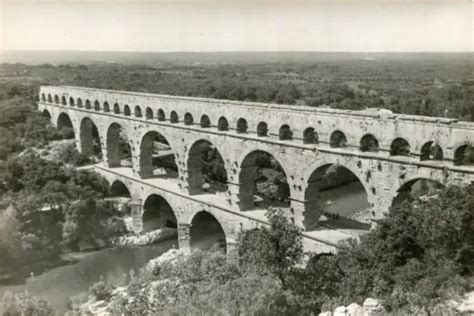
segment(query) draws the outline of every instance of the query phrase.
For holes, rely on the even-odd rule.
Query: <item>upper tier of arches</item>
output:
[[[431,138],[421,142],[417,139],[416,144],[410,144],[415,142],[407,137],[395,137],[391,142],[383,141],[383,136],[375,133],[368,133],[357,139],[345,135],[351,132],[349,125],[346,129],[334,127],[332,131],[325,131],[317,125],[294,128],[290,123],[282,122],[279,127],[262,120],[254,126],[245,117],[240,117],[233,123],[224,115],[217,116],[206,113],[195,115],[189,112],[180,113],[176,110],[167,111],[161,108],[155,111],[151,107],[138,105],[132,106],[124,103],[101,101],[94,99],[88,99],[60,96],[56,94],[41,93],[40,100],[46,102],[67,106],[82,108],[83,103],[87,110],[112,113],[116,115],[128,116],[137,119],[151,121],[168,122],[174,124],[181,124],[197,128],[215,129],[220,132],[232,132],[246,136],[267,137],[272,137],[286,143],[296,142],[309,146],[316,146],[325,145],[334,149],[353,150],[357,149],[362,152],[374,154],[387,153],[391,156],[404,156],[413,158],[423,161],[433,160],[438,162],[448,160],[446,156],[456,165],[473,165],[471,157],[474,150],[474,141],[466,141],[451,149],[451,155],[446,155],[449,145],[439,143]],[[113,109],[108,105],[113,103]]]

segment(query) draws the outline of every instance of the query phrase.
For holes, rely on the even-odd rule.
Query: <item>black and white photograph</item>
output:
[[[141,315],[200,316],[399,316],[403,315],[438,316],[474,315],[474,0],[5,0],[0,0],[0,316],[137,316]]]

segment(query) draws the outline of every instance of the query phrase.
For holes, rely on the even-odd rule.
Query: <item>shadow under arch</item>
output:
[[[49,111],[45,109],[45,110],[42,111],[41,116],[46,119],[50,121],[51,122],[52,117]]]
[[[239,180],[239,206],[241,211],[251,210],[255,207],[267,207],[271,206],[282,207],[289,207],[290,189],[288,184],[287,175],[279,161],[273,155],[268,152],[260,150],[253,150],[244,157],[240,165]]]
[[[75,135],[73,125],[69,115],[63,112],[59,114],[57,121],[57,128],[58,130],[61,134],[62,138],[67,139],[71,139],[75,138]]]
[[[214,215],[205,211],[201,211],[195,214],[191,222],[190,233],[190,244],[192,250],[196,249],[223,252],[224,254],[227,252],[226,239],[226,235],[222,226]]]
[[[166,227],[171,228],[177,228],[177,218],[172,208],[166,199],[160,195],[156,194],[150,194],[146,199],[143,205],[142,222],[143,226],[143,232],[151,231]]]
[[[435,195],[439,190],[445,187],[442,183],[437,180],[424,177],[416,177],[404,182],[396,192],[396,194],[392,200],[391,206],[395,206],[401,203],[406,200],[413,200],[421,198],[428,198]]]
[[[125,183],[120,180],[114,180],[109,188],[108,200],[109,199],[115,202],[115,204],[121,213],[125,215],[131,215],[131,204],[130,206],[131,198],[131,191]]]
[[[97,126],[90,118],[86,117],[82,119],[80,126],[80,138],[81,150],[83,154],[89,157],[94,156],[99,159],[101,159],[102,155],[99,135]]]
[[[115,123],[110,124],[107,130],[106,140],[107,158],[107,163],[110,168],[122,166],[132,167],[131,156],[131,147],[128,141],[124,137],[124,133],[122,133],[122,127],[120,124],[113,122]]]
[[[140,144],[139,165],[139,173],[142,178],[149,178],[155,176],[162,176],[176,178],[178,177],[178,167],[177,167],[175,154],[168,141],[162,134],[156,131],[149,131],[143,136]]]
[[[187,159],[188,177],[188,191],[190,195],[204,193],[208,192],[213,193],[219,192],[227,190],[227,181],[228,177],[224,161],[218,149],[209,141],[205,139],[199,139],[192,144],[189,150]]]
[[[316,167],[311,173],[307,180],[306,187],[304,193],[304,225],[306,232],[317,228],[320,224],[347,228],[368,229],[369,226],[350,219],[355,212],[367,210],[371,206],[369,203],[369,193],[356,172],[345,166],[330,162],[326,162]],[[325,215],[325,221],[320,223],[320,216]],[[372,188],[372,194],[376,195],[375,188]]]

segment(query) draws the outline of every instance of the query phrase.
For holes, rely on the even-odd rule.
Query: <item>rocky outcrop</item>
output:
[[[386,314],[386,312],[382,305],[378,300],[372,298],[368,298],[364,301],[363,306],[356,303],[352,303],[347,306],[340,306],[335,308],[334,311],[327,311],[319,314],[319,316],[381,316]]]
[[[177,230],[173,228],[169,228],[165,227],[160,229],[138,235],[124,236],[120,237],[116,240],[116,244],[120,246],[139,246],[151,244],[161,241],[169,239],[176,238],[177,236]]]

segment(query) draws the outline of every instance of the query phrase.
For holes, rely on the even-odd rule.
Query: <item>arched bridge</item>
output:
[[[339,230],[308,229],[309,213],[316,212],[322,176],[330,165],[342,166],[356,176],[364,188],[374,219],[381,218],[402,188],[417,179],[430,179],[445,185],[462,185],[474,182],[474,166],[464,164],[464,154],[468,147],[474,145],[474,124],[450,119],[393,114],[386,110],[372,109],[356,111],[231,101],[61,86],[43,86],[40,91],[38,107],[50,116],[53,123],[60,127],[66,121],[72,125],[79,150],[86,154],[92,154],[94,150],[93,137],[99,138],[103,162],[94,167],[111,182],[119,180],[127,186],[135,202],[136,228],[141,229],[141,218],[147,198],[151,195],[161,196],[176,214],[180,245],[188,246],[192,220],[198,212],[205,211],[215,217],[225,232],[228,252],[233,247],[239,230],[265,224],[264,211],[254,205],[254,166],[257,152],[269,153],[278,162],[287,179],[289,193],[289,205],[285,209],[289,218],[304,230],[305,242],[314,241],[319,247],[328,248],[344,235]],[[215,193],[203,192],[203,167],[201,147],[203,143],[210,144],[221,154],[225,169],[227,182],[226,190]],[[171,178],[156,177],[153,171],[153,148],[156,137],[166,139],[177,166],[176,176]],[[131,151],[131,169],[121,165],[120,136],[125,134]],[[312,214],[312,228],[319,217]]]

